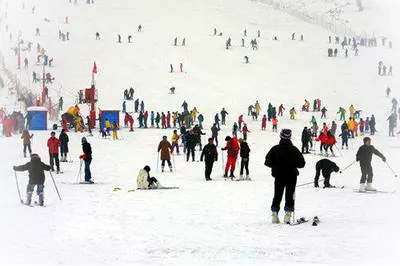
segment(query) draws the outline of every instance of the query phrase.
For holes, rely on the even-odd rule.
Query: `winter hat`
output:
[[[289,129],[282,129],[280,134],[280,138],[283,139],[291,140],[289,139],[291,139],[292,131]]]
[[[88,140],[84,137],[82,137],[81,141],[82,143],[86,143],[87,141]]]
[[[146,172],[150,172],[151,168],[147,165],[143,168]]]
[[[30,158],[33,159],[39,159],[40,161],[40,156],[38,154],[34,153],[32,154],[31,154]]]
[[[226,136],[225,141],[230,141],[232,138],[230,136]]]

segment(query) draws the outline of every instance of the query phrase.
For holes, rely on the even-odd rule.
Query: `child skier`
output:
[[[39,205],[42,206],[44,205],[44,188],[45,176],[44,171],[50,171],[51,167],[43,163],[40,158],[38,154],[32,154],[30,162],[26,163],[25,165],[15,166],[13,167],[14,171],[29,171],[29,181],[27,187],[27,196],[26,200],[24,204],[29,205],[31,204],[32,196],[35,186],[38,186],[36,191],[39,198]]]

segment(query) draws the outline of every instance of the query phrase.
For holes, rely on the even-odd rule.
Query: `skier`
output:
[[[277,132],[278,121],[276,117],[273,117],[271,121],[272,123],[272,132]]]
[[[33,136],[33,134],[29,134],[29,131],[26,129],[24,129],[22,134],[21,139],[23,139],[23,151],[25,159],[26,157],[26,150],[28,149],[30,155],[32,154],[31,145],[31,140]]]
[[[280,202],[281,202],[284,190],[285,190],[285,210],[284,223],[290,223],[291,213],[294,212],[294,195],[299,172],[296,168],[303,168],[305,165],[304,157],[296,147],[291,142],[291,129],[282,129],[280,136],[281,139],[279,144],[271,148],[271,149],[266,156],[265,163],[266,166],[272,168],[272,175],[275,179],[275,185],[274,196],[271,208],[272,214],[272,223],[280,223],[278,215],[280,208]]]
[[[119,127],[114,120],[112,123],[111,129],[112,127],[112,139],[114,140],[118,140],[118,131]]]
[[[224,109],[226,108],[222,108],[221,113],[220,111],[221,117],[221,124],[224,125],[226,124],[226,115],[230,114]]]
[[[130,87],[128,95],[129,96],[129,100],[133,100],[134,94],[134,89],[131,87]]]
[[[249,131],[246,123],[245,122],[241,131],[243,136],[244,141],[245,140],[247,140],[247,134],[251,132]]]
[[[335,187],[330,184],[330,176],[332,172],[338,172],[339,168],[334,162],[327,159],[320,159],[316,164],[316,175],[314,181],[314,187],[319,187],[319,179],[321,171],[324,178],[324,188],[330,188]]]
[[[234,169],[235,171],[237,157],[240,149],[239,142],[236,136],[235,135],[232,139],[229,135],[225,139],[226,143],[225,147],[220,150],[224,151],[227,150],[228,157],[226,163],[224,177],[227,178],[228,176],[228,172],[230,169],[230,173],[229,177],[231,178],[235,178],[234,173]]]
[[[344,122],[341,127],[341,134],[339,134],[339,138],[340,136],[342,140],[342,148],[343,150],[345,145],[346,145],[346,149],[348,149],[348,138],[352,136],[351,135],[348,129],[347,123],[345,122]]]
[[[139,99],[136,99],[134,103],[134,107],[135,113],[137,113],[139,109]]]
[[[307,127],[304,127],[303,132],[302,130],[302,135],[301,139],[302,143],[302,147],[301,150],[302,154],[306,153],[307,155],[309,152],[309,144],[308,146],[311,136],[309,135],[309,131]]]
[[[47,145],[49,149],[51,171],[54,172],[54,160],[57,168],[57,174],[61,173],[60,172],[59,157],[58,155],[59,153],[59,148],[60,144],[59,140],[55,137],[55,132],[53,131],[51,132],[51,136],[48,140]]]
[[[157,151],[160,153],[161,165],[161,171],[164,172],[165,162],[166,160],[168,164],[171,173],[173,170],[170,158],[171,159],[170,155],[172,154],[173,150],[172,146],[167,139],[167,136],[163,136],[163,138],[161,142],[159,143]]]
[[[86,138],[84,137],[83,136],[81,140],[83,153],[79,158],[84,161],[85,169],[84,167],[85,175],[85,183],[92,184],[93,184],[91,173],[90,166],[92,159],[92,151],[90,143],[88,143]]]
[[[390,136],[394,137],[395,135],[394,134],[394,130],[397,126],[397,116],[395,112],[393,113],[388,117],[387,121],[389,121],[389,136]]]
[[[389,97],[391,92],[391,88],[389,87],[387,87],[386,90],[386,96]]]
[[[338,112],[336,113],[339,114],[340,114],[340,116],[339,120],[343,120],[343,122],[346,118],[345,119],[346,110],[342,107],[340,107]]]
[[[217,147],[218,145],[218,133],[220,130],[221,129],[217,126],[218,125],[214,123],[212,127],[211,126],[212,138],[213,142],[215,139],[215,143]]]
[[[143,169],[140,170],[138,175],[137,178],[137,189],[157,189],[162,187],[161,185],[155,177],[150,177],[150,172],[151,168],[150,167],[146,165]]]
[[[364,143],[359,149],[356,155],[356,161],[359,161],[362,175],[363,176],[361,176],[359,192],[372,191],[376,191],[376,189],[372,187],[373,175],[372,164],[371,166],[372,155],[374,154],[381,158],[383,162],[386,162],[386,157],[382,154],[371,145],[371,138],[367,137],[364,137],[363,141]],[[367,185],[365,185],[366,180],[367,181]]]
[[[251,150],[250,149],[248,144],[245,139],[240,139],[240,155],[241,159],[240,176],[240,180],[251,180],[249,176],[249,171],[248,167],[249,163],[249,154]],[[244,168],[246,171],[246,178],[244,179],[243,176],[243,172]]]
[[[178,135],[177,130],[173,130],[173,133],[171,139],[172,148],[171,153],[173,152],[176,147],[176,152],[179,156],[179,144],[178,142],[180,138],[179,133]]]
[[[118,43],[121,43],[121,36],[122,35],[118,34]]]
[[[266,129],[267,118],[266,115],[263,115],[262,121],[261,124],[261,129],[265,131]]]
[[[239,131],[240,130],[242,129],[242,123],[244,123],[243,115],[240,115],[238,118]]]
[[[195,147],[197,143],[197,140],[195,135],[192,130],[187,133],[186,133],[185,137],[186,149],[187,154],[186,159],[187,163],[189,161],[190,153],[192,156],[192,160],[194,163],[195,159]]]
[[[289,112],[290,116],[290,119],[293,120],[295,119],[296,111],[294,107],[292,107]]]
[[[376,131],[375,124],[376,126],[376,123],[374,115],[372,115],[369,122],[370,132],[371,135],[374,135]]]
[[[204,146],[203,150],[201,154],[200,161],[203,161],[203,158],[205,158],[205,177],[206,181],[210,181],[212,180],[210,176],[211,174],[214,162],[217,162],[218,158],[218,154],[216,146],[213,143],[213,138],[209,138],[208,140],[208,144]]]
[[[232,134],[233,136],[237,136],[238,126],[236,122],[235,121],[232,129]]]
[[[126,113],[126,101],[123,101],[122,106],[122,112],[125,113]]]
[[[38,154],[33,154],[29,157],[31,158],[30,162],[26,163],[25,165],[15,166],[13,168],[14,171],[29,171],[29,181],[27,187],[27,196],[26,200],[24,204],[29,205],[31,204],[32,196],[35,186],[37,186],[36,191],[39,197],[39,205],[42,206],[44,205],[44,188],[45,176],[44,171],[50,171],[51,167],[43,163],[40,158]]]
[[[60,134],[59,137],[60,144],[61,160],[59,161],[63,162],[67,162],[68,145],[69,139],[69,138],[64,129],[62,129]]]
[[[133,126],[134,121],[132,116],[126,112],[125,113],[124,121],[125,125],[128,125],[129,122],[130,130],[131,132],[134,131]]]
[[[321,110],[321,119],[324,118],[326,119],[326,114],[327,110],[326,107],[323,107]]]
[[[278,108],[278,116],[283,116],[283,112],[285,109],[283,105],[284,104],[280,104]]]

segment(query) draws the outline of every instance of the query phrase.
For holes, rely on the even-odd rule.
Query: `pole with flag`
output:
[[[91,84],[94,88],[95,83],[94,76],[94,74],[97,74],[97,66],[95,61],[93,66],[92,73],[92,83]]]

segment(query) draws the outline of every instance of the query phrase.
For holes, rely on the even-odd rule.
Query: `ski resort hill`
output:
[[[12,166],[25,163],[20,134],[0,138],[0,174],[4,191],[0,197],[0,205],[5,217],[0,222],[1,243],[0,262],[12,264],[42,263],[51,264],[260,264],[389,264],[398,260],[399,233],[397,227],[400,211],[397,206],[399,181],[388,165],[397,173],[399,169],[396,159],[400,154],[398,137],[388,137],[388,117],[391,111],[393,97],[399,97],[397,68],[399,60],[396,35],[389,23],[396,21],[393,2],[381,6],[379,1],[364,1],[364,11],[357,13],[357,5],[348,1],[281,1],[285,8],[277,8],[273,1],[181,0],[168,1],[98,0],[88,5],[86,1],[48,0],[0,0],[0,46],[2,57],[0,72],[2,83],[0,105],[9,112],[26,110],[24,104],[16,99],[30,91],[37,97],[41,94],[41,82],[33,82],[32,72],[42,73],[42,62],[38,59],[37,44],[54,62],[45,68],[55,79],[48,86],[48,93],[55,104],[60,96],[64,98],[63,112],[77,103],[78,91],[90,87],[93,74],[98,95],[97,107],[102,110],[122,110],[125,89],[134,88],[134,98],[144,102],[145,110],[159,112],[182,111],[182,102],[187,101],[190,110],[195,107],[205,116],[203,145],[211,135],[210,128],[214,122],[214,116],[224,107],[229,113],[227,123],[219,132],[218,161],[214,165],[211,182],[204,182],[204,163],[199,162],[200,154],[197,149],[194,162],[186,162],[186,155],[173,155],[173,172],[160,172],[157,147],[163,135],[171,139],[172,129],[138,128],[136,113],[134,132],[124,127],[121,113],[119,140],[103,139],[95,128],[91,137],[87,133],[69,132],[69,162],[61,163],[61,175],[53,175],[62,197],[59,202],[50,174],[46,173],[45,194],[45,208],[19,205],[15,179],[24,197],[28,179],[25,173],[13,173]],[[267,151],[279,141],[279,131],[284,128],[292,129],[292,141],[300,149],[302,128],[311,126],[311,116],[315,116],[320,126],[336,121],[340,130],[339,107],[349,108],[352,103],[364,119],[375,114],[377,133],[372,137],[374,146],[385,155],[388,164],[374,159],[374,184],[382,193],[354,193],[359,186],[360,170],[358,164],[352,164],[363,136],[349,140],[349,149],[342,149],[339,136],[332,159],[342,168],[352,165],[341,174],[332,173],[331,183],[344,189],[314,188],[315,164],[320,158],[318,141],[311,154],[305,155],[306,165],[300,172],[298,184],[311,183],[296,190],[296,217],[320,217],[321,223],[317,228],[308,223],[299,226],[271,225],[270,205],[274,190],[274,180],[264,162]],[[241,113],[250,130],[248,141],[251,150],[249,163],[251,182],[230,182],[221,178],[226,157],[220,149]],[[337,35],[341,42],[345,36],[342,32],[336,34],[315,23],[311,23],[287,12],[288,8],[311,15],[322,16],[330,10],[340,7],[337,18],[349,22],[348,29],[357,34],[346,38],[377,38],[377,46],[359,45],[357,53],[349,44],[344,48],[334,40]],[[92,175],[95,185],[79,185],[81,138],[86,136],[93,149]],[[153,175],[165,186],[179,186],[178,190],[136,191],[136,174],[147,164]],[[268,104],[285,106],[284,116],[278,116],[278,133],[272,132],[271,122],[267,121],[267,131],[261,131],[261,116],[267,113]],[[33,131],[32,150],[39,155],[46,164],[49,160],[47,142],[51,131]],[[327,109],[327,119],[321,119],[321,112],[301,112],[305,99],[311,102],[318,97]],[[249,106],[257,101],[261,104],[261,115],[255,122],[247,114]],[[21,50],[21,69],[17,69],[16,47],[21,38],[25,49],[30,41],[33,48]],[[381,60],[386,67],[393,66],[393,76],[378,75],[378,65]],[[89,105],[79,104],[83,117],[88,116]],[[328,48],[338,49],[337,56],[328,57]],[[296,108],[295,120],[289,119],[289,109]],[[133,102],[127,101],[127,112],[133,112]],[[252,49],[250,41],[255,39],[259,49]],[[231,46],[226,50],[227,39],[231,37]],[[387,87],[391,88],[390,98],[385,95]],[[381,36],[388,37],[384,46],[381,42]],[[92,74],[94,61],[98,73]],[[48,125],[59,124],[60,117]],[[176,87],[175,94],[170,93],[170,87]],[[14,88],[25,88],[23,93]],[[24,67],[25,57],[29,63]]]

